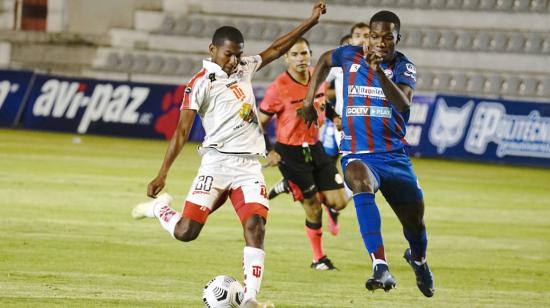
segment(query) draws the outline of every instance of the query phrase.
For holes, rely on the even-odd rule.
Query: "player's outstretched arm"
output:
[[[274,41],[267,49],[260,53],[262,60],[262,62],[259,68],[260,69],[271,62],[279,58],[289,50],[299,38],[315,25],[317,24],[321,15],[326,13],[326,2],[322,0],[321,1],[317,1],[313,8],[311,16],[290,32]]]
[[[305,99],[303,103],[302,115],[307,124],[309,128],[313,122],[317,122],[318,116],[315,109],[313,105],[314,99],[318,89],[325,80],[330,71],[332,64],[332,56],[333,50],[330,50],[322,55],[317,63],[309,85],[307,94]]]
[[[414,93],[413,89],[407,85],[401,84],[395,84],[392,80],[388,78],[379,64],[382,62],[382,56],[377,54],[374,52],[369,52],[366,59],[370,66],[375,70],[377,77],[380,81],[383,92],[387,99],[393,104],[397,111],[403,112],[409,109],[412,102],[412,98]]]
[[[196,111],[184,109],[180,111],[180,118],[175,132],[170,142],[164,158],[163,163],[155,179],[150,182],[148,186],[147,195],[150,197],[155,198],[160,191],[164,188],[167,175],[172,164],[179,154],[187,141],[196,115]]]

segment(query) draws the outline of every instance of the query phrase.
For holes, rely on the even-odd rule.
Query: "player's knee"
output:
[[[262,217],[258,215],[253,215],[249,218],[248,218],[244,224],[244,233],[252,236],[255,237],[263,236],[265,233],[265,225],[264,221]]]
[[[329,193],[324,193],[325,198],[323,202],[323,204],[324,204],[329,207],[336,210],[341,210],[345,208],[348,202],[348,198],[346,193],[344,189],[340,189]]]
[[[183,219],[177,224],[176,225],[174,231],[174,237],[178,240],[185,242],[189,242],[195,240],[199,235],[202,227],[198,227],[195,225],[190,221],[185,221],[185,219]]]
[[[359,161],[351,161],[346,168],[346,183],[354,193],[366,192],[373,193],[374,191],[374,180],[369,177],[368,167]]]
[[[317,221],[319,217],[321,217],[322,213],[322,209],[320,200],[316,197],[315,196],[313,197],[308,199],[304,199],[302,203],[306,216],[310,221]]]
[[[174,236],[177,240],[185,242],[189,242],[194,240],[198,237],[199,233],[199,232],[196,231],[189,228],[176,228],[174,231]]]
[[[348,199],[344,190],[342,190],[342,193],[338,194],[333,204],[333,208],[338,211],[343,209],[347,206],[348,200]]]
[[[347,176],[346,181],[348,185],[354,194],[363,192],[374,193],[374,183],[370,183],[372,182],[367,179],[369,178],[361,177],[348,177]]]

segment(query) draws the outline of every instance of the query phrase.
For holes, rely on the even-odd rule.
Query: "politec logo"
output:
[[[15,83],[11,83],[10,81],[6,80],[0,82],[0,108],[2,108],[3,104],[7,101],[8,95],[16,93],[19,89],[19,85]]]
[[[87,84],[77,82],[61,81],[55,79],[51,79],[44,83],[41,89],[42,94],[36,100],[32,111],[35,116],[52,117],[57,118],[74,119],[79,111],[84,107],[84,111],[77,130],[80,133],[86,133],[91,123],[102,121],[106,123],[138,124],[149,125],[154,115],[148,113],[141,114],[136,111],[144,102],[150,93],[150,89],[145,87],[131,87],[127,85],[120,85],[116,87],[109,83],[101,84],[97,84],[94,88],[89,97],[85,95]]]
[[[497,145],[496,152],[497,157],[512,156],[546,158],[550,158],[550,117],[543,117],[538,110],[531,110],[529,114],[523,115],[508,114],[503,104],[496,102],[484,102],[479,103],[472,118],[469,131],[464,143],[466,150],[471,153],[481,155],[487,151],[487,147],[489,143],[494,143]]]

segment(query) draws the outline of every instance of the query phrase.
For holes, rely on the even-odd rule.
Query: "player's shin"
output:
[[[312,223],[306,220],[305,225],[306,234],[307,234],[313,254],[315,262],[319,261],[325,254],[323,249],[322,236],[323,232],[321,223]]]
[[[354,195],[353,199],[355,204],[356,212],[361,234],[365,245],[373,262],[373,267],[379,264],[387,264],[385,256],[383,242],[381,232],[381,220],[378,208],[375,202],[375,198],[373,193],[359,193]]]
[[[259,292],[263,275],[264,267],[265,252],[261,249],[247,246],[244,249],[243,261],[244,281],[244,302],[251,298],[256,298],[256,296]]]

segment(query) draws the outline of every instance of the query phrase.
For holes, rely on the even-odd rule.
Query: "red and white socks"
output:
[[[154,217],[158,218],[161,225],[173,238],[175,238],[174,233],[175,227],[181,218],[181,214],[176,211],[169,206],[169,204],[164,205],[162,204],[155,204],[153,208]]]
[[[243,302],[251,298],[255,298],[259,292],[263,275],[264,270],[264,266],[265,252],[261,249],[247,246],[244,248],[243,259],[244,283],[244,298]]]

